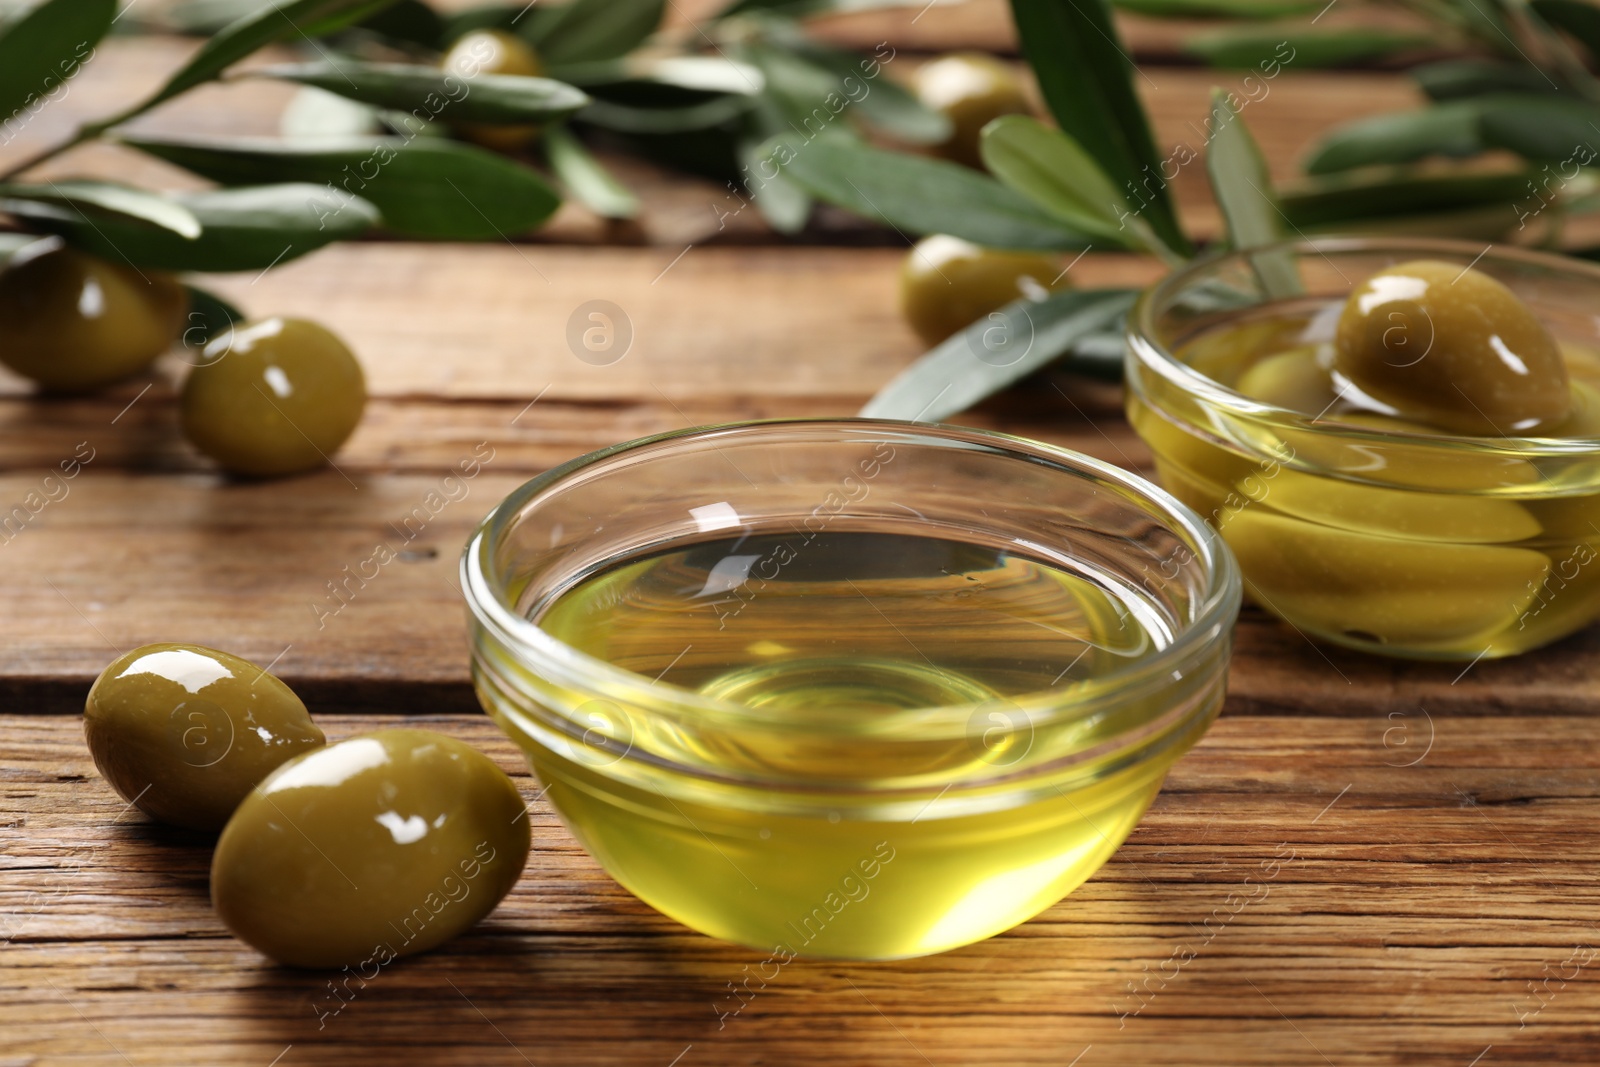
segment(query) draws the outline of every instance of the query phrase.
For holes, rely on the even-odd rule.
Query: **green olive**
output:
[[[1256,363],[1241,376],[1235,387],[1237,392],[1258,401],[1312,416],[1324,415],[1338,398],[1331,374],[1319,359],[1318,346],[1302,346],[1266,358]]]
[[[345,442],[360,420],[366,399],[364,378],[358,360],[336,336],[318,324],[298,319],[274,318],[238,325],[209,343],[203,351],[203,362],[189,374],[181,398],[182,425],[187,438],[202,452],[233,473],[251,476],[274,476],[310,469],[323,464]]]
[[[1439,261],[1418,260],[1388,268],[1367,279],[1351,294],[1339,319],[1336,338],[1336,369],[1367,395],[1396,408],[1402,417],[1417,419],[1451,432],[1475,435],[1537,435],[1565,418],[1570,403],[1567,371],[1560,349],[1536,315],[1501,282],[1472,268]]]
[[[58,239],[46,238],[22,249],[0,273],[0,362],[49,390],[84,391],[114,382],[147,367],[172,344],[189,305],[183,287],[169,275],[153,271],[142,273],[63,246]]]
[[[1273,499],[1269,493],[1264,506],[1251,505],[1227,516],[1220,532],[1239,560],[1249,594],[1265,609],[1314,634],[1379,647],[1387,645],[1406,650],[1472,651],[1514,624],[1531,603],[1550,568],[1549,558],[1536,550],[1498,545],[1437,543],[1337,529],[1269,512]]]
[[[520,36],[501,30],[482,29],[470,31],[455,41],[440,63],[441,68],[468,80],[481,74],[540,77],[544,74],[543,64],[533,48]],[[505,125],[474,123],[455,123],[455,129],[467,139],[497,151],[514,152],[528,145],[541,132],[539,125]]]
[[[243,798],[273,769],[293,757],[324,745],[324,737],[297,696],[279,678],[234,655],[201,646],[165,643],[142,646],[117,658],[100,675],[89,692],[85,708],[85,739],[98,769],[118,794],[160,822],[207,831],[220,830]]]
[[[212,861],[211,899],[224,923],[239,938],[278,962],[301,967],[381,966],[392,959],[432,948],[468,929],[492,911],[519,878],[530,848],[529,821],[518,789],[493,761],[471,746],[434,732],[401,728],[357,736],[307,754],[279,768],[246,797],[221,835]]]
[[[1047,256],[987,249],[948,235],[932,235],[918,242],[905,257],[900,274],[900,303],[905,320],[929,347],[939,343],[971,323],[1024,296],[1039,297],[1052,290],[1066,287],[1059,264]]]
[[[1020,80],[1008,65],[990,55],[975,52],[947,54],[922,66],[914,75],[914,92],[923,105],[946,116],[952,124],[952,136],[933,150],[940,156],[973,167],[982,168],[979,142],[981,130],[992,120],[1004,115],[1029,113],[1031,107]]]

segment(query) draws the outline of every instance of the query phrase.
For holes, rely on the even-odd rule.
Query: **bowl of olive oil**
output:
[[[483,706],[525,751],[549,801],[578,840],[620,884],[666,915],[711,936],[786,955],[886,960],[944,951],[1006,930],[1054,904],[1092,874],[1133,830],[1175,760],[1198,740],[1220,709],[1240,588],[1232,557],[1197,514],[1143,479],[1081,455],[991,432],[848,418],[750,423],[661,435],[589,454],[529,482],[497,506],[466,547],[461,574],[471,613],[474,682]]]
[[[1329,238],[1199,260],[1146,292],[1130,316],[1127,402],[1130,421],[1152,450],[1160,482],[1217,528],[1238,558],[1248,598],[1315,640],[1406,658],[1468,660],[1517,654],[1566,636],[1600,617],[1600,321],[1600,268],[1561,256],[1447,240]]]

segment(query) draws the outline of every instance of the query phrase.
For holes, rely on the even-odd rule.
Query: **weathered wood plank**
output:
[[[929,959],[880,965],[794,961],[736,1016],[728,988],[759,955],[688,933],[621,891],[580,851],[541,800],[531,802],[536,849],[520,885],[484,926],[440,951],[396,965],[335,1001],[324,974],[275,969],[227,936],[207,906],[205,840],[152,827],[113,796],[86,759],[76,715],[0,719],[0,785],[12,825],[0,828],[0,910],[12,938],[0,950],[0,1012],[7,1044],[38,1062],[198,1062],[261,1065],[291,1046],[295,1063],[402,1054],[421,1062],[668,1062],[692,1045],[683,1063],[1066,1063],[1091,1044],[1094,1063],[1465,1063],[1494,1045],[1493,1062],[1590,1063],[1600,996],[1591,965],[1600,911],[1589,828],[1600,811],[1600,768],[1583,721],[1559,718],[1444,718],[1425,757],[1402,768],[1387,720],[1227,715],[1174,771],[1166,789],[1125,848],[1089,883],[1035,921],[985,943]],[[485,748],[535,796],[516,751],[482,716],[444,716],[429,724]],[[393,720],[322,714],[332,738]],[[1517,759],[1506,761],[1506,738],[1518,739]]]

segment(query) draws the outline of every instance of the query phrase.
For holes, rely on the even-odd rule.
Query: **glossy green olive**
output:
[[[1021,81],[1005,63],[986,53],[952,53],[923,65],[914,75],[914,93],[924,105],[945,115],[952,124],[952,136],[933,150],[940,156],[973,167],[982,167],[979,143],[981,131],[987,123],[1003,115],[1028,113],[1031,109]]]
[[[918,242],[906,256],[900,272],[900,305],[906,321],[928,346],[935,345],[980,318],[1023,296],[1036,297],[1067,286],[1057,261],[1043,255],[987,249],[948,235],[932,235]]]
[[[164,643],[143,646],[117,658],[101,673],[89,692],[85,708],[85,739],[98,769],[119,795],[162,823],[209,831],[220,830],[243,798],[271,771],[291,758],[324,745],[324,734],[311,720],[303,703],[281,680],[242,658],[202,646]]]
[[[273,959],[291,966],[377,968],[393,959],[432,948],[470,928],[490,912],[517,881],[530,849],[529,821],[519,791],[493,761],[469,745],[434,732],[415,729],[387,729],[341,741],[288,763],[267,778],[242,802],[218,841],[211,872],[212,903],[234,935]]]
[[[190,373],[181,395],[182,429],[194,446],[233,473],[252,476],[282,475],[321,466],[342,445],[358,424],[367,398],[361,366],[346,345],[324,327],[306,320],[274,318],[237,326],[210,342],[203,351],[203,362]]]
[[[440,63],[441,68],[469,80],[480,74],[539,77],[544,75],[543,63],[530,45],[521,37],[503,30],[482,29],[468,32],[455,41]],[[478,123],[457,123],[454,128],[467,139],[497,151],[511,152],[527,146],[542,129],[537,125],[494,125]]]
[[[1501,282],[1476,270],[1441,261],[1418,260],[1376,272],[1352,292],[1338,321],[1335,368],[1368,395],[1397,409],[1399,414],[1456,433],[1475,435],[1537,435],[1565,419],[1570,404],[1568,377],[1561,351],[1535,314]]]
[[[169,348],[178,332],[189,304],[183,287],[169,275],[117,265],[63,246],[56,239],[43,239],[17,253],[0,274],[0,362],[52,391],[82,391],[106,385],[143,369]]]

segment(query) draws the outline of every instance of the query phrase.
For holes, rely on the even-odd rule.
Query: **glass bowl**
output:
[[[880,960],[939,952],[1006,930],[1054,903],[1094,872],[1132,831],[1175,760],[1198,740],[1219,710],[1240,590],[1232,558],[1199,516],[1153,485],[1104,463],[1042,444],[975,430],[846,418],[752,423],[664,434],[594,452],[530,481],[497,506],[467,545],[461,571],[471,613],[473,680],[483,706],[525,751],[551,803],[583,846],[630,892],[689,928],[784,958],[796,955]]]
[[[1470,265],[1502,282],[1527,303],[1561,344],[1575,382],[1599,383],[1600,269],[1571,259],[1523,250],[1447,240],[1334,238],[1288,242],[1265,251],[1226,254],[1196,262],[1146,291],[1129,317],[1126,406],[1134,428],[1151,448],[1162,485],[1217,526],[1238,558],[1248,597],[1313,639],[1399,657],[1466,660],[1516,654],[1560,638],[1590,623],[1600,612],[1600,567],[1593,566],[1600,529],[1600,437],[1466,437],[1359,426],[1254,401],[1201,372],[1174,353],[1224,326],[1271,321],[1273,305],[1311,318],[1306,334],[1328,333],[1347,294],[1374,272],[1397,263],[1423,258]],[[1275,302],[1265,292],[1256,267],[1269,277],[1290,262],[1297,268],[1306,294]]]

